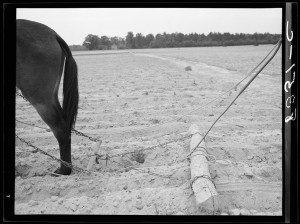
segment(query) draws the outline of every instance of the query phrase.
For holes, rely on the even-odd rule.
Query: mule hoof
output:
[[[66,167],[63,168],[61,167],[57,169],[54,173],[61,175],[70,175],[72,171],[72,169],[70,168],[64,168]]]

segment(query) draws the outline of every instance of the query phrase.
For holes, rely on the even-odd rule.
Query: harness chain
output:
[[[46,155],[59,162],[60,162],[66,166],[72,169],[76,170],[80,172],[89,172],[90,174],[90,171],[84,169],[73,165],[72,164],[60,159],[56,158],[56,157],[51,155],[43,150],[35,146],[29,142],[28,142],[25,140],[21,138],[16,134],[14,135],[22,142],[33,148],[38,151],[41,152],[41,153]]]
[[[102,141],[100,140],[99,140],[96,138],[91,137],[77,130],[73,129],[72,128],[72,132],[76,134],[77,135],[88,138],[92,141],[95,142]],[[36,127],[43,129],[47,131],[52,131],[49,129],[45,128],[30,124],[16,120],[17,121],[21,123]],[[17,95],[21,96],[22,98],[28,102],[28,101],[23,95],[18,92],[17,91]]]

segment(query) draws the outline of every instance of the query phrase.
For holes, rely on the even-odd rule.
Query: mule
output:
[[[60,159],[71,164],[71,132],[75,125],[77,114],[79,97],[78,88],[78,84],[77,65],[67,44],[54,30],[40,23],[27,20],[19,19],[16,23],[16,85],[26,99],[31,103],[45,123],[49,126],[58,142],[60,151]],[[59,168],[54,172],[58,174],[69,175],[73,169],[61,163]],[[61,107],[58,98],[58,91],[64,69],[63,88],[63,102]]]

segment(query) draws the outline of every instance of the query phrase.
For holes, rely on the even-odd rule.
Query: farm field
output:
[[[90,136],[102,139],[101,149],[103,154],[115,155],[129,152],[122,156],[115,156],[106,161],[101,159],[98,164],[94,164],[91,174],[75,171],[69,176],[60,176],[56,177],[50,174],[59,166],[58,162],[36,151],[16,139],[15,214],[109,214],[144,215],[281,215],[282,205],[282,131],[281,50],[216,124],[205,139],[208,153],[218,162],[210,161],[209,168],[219,196],[219,203],[213,211],[197,208],[190,184],[190,170],[189,161],[184,159],[189,151],[188,129],[193,124],[197,124],[203,134],[223,111],[238,91],[226,92],[237,83],[254,67],[258,64],[273,47],[273,45],[253,46],[155,49],[146,49],[119,51],[73,52],[79,71],[79,88],[80,98],[76,129]],[[47,128],[33,107],[17,95],[16,104],[16,133],[25,140],[59,158],[58,144],[52,133],[40,128],[25,125],[19,121]],[[93,154],[93,142],[88,139],[72,134],[72,158],[73,165],[86,169],[90,158]],[[151,147],[171,141],[165,146]],[[185,71],[186,66],[191,66],[191,71]],[[139,151],[148,147],[152,149]],[[216,97],[221,100],[212,101]]]

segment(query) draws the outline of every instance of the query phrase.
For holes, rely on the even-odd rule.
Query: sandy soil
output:
[[[95,164],[90,174],[73,171],[72,175],[55,177],[50,174],[57,168],[59,163],[16,140],[15,214],[136,214],[159,215],[196,215],[203,214],[226,215],[281,215],[282,203],[282,133],[281,104],[281,77],[262,73],[249,87],[213,128],[206,139],[207,150],[218,161],[209,163],[211,175],[219,195],[219,203],[212,212],[196,206],[190,184],[190,169],[188,160],[183,160],[189,151],[189,138],[176,141],[181,137],[185,137],[192,122],[197,124],[203,134],[235,95],[236,91],[224,94],[229,89],[245,75],[239,71],[234,71],[189,59],[182,54],[165,56],[153,51],[132,51],[131,53],[75,56],[79,69],[80,101],[76,129],[89,135],[103,139],[102,152],[111,155],[127,152],[135,153],[114,157],[107,161],[99,160],[99,164]],[[36,127],[29,126],[16,122],[16,134],[54,156],[59,157],[58,145],[52,133]],[[72,134],[72,156],[74,165],[85,169],[92,154],[93,141]],[[43,127],[47,127],[30,104],[17,96],[16,119]],[[166,142],[171,140],[175,141],[164,147],[157,147],[137,153],[138,150]],[[220,94],[228,99],[205,105]],[[185,71],[186,66],[191,66],[192,71]]]

